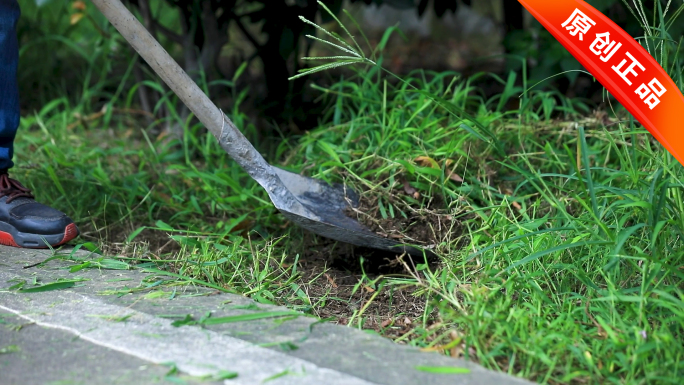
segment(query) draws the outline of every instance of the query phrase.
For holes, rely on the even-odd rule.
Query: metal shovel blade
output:
[[[222,148],[256,181],[266,190],[275,207],[293,223],[319,235],[352,244],[400,253],[405,252],[416,256],[435,255],[429,251],[425,251],[376,235],[357,221],[347,216],[345,210],[358,204],[358,195],[343,185],[330,185],[325,182],[303,176],[270,166],[225,114],[215,106],[198,86],[119,0],[91,0],[102,13],[150,66],[217,139]]]
[[[293,223],[316,234],[343,242],[361,246],[401,253],[405,252],[412,255],[432,257],[436,255],[429,250],[422,250],[413,246],[399,244],[394,240],[378,236],[346,213],[349,209],[358,207],[359,198],[355,191],[344,185],[338,184],[331,185],[323,181],[299,175],[273,166],[279,178],[285,186],[309,211],[308,215],[278,207],[277,199],[272,201],[285,217]]]

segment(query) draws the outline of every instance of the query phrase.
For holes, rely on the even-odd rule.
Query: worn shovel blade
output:
[[[425,255],[429,257],[436,256],[433,252],[427,249],[423,250],[386,238],[378,236],[356,220],[346,215],[345,210],[358,207],[359,201],[358,194],[346,186],[339,184],[329,184],[323,181],[299,175],[276,167],[272,167],[284,185],[300,203],[315,215],[304,215],[276,206],[288,220],[297,225],[319,235],[339,241],[356,245],[400,253],[406,252],[411,255],[421,257]]]

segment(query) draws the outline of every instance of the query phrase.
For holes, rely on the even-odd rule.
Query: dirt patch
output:
[[[425,296],[416,291],[423,289],[416,285],[390,285],[387,277],[402,277],[411,278],[419,264],[426,264],[433,272],[443,262],[439,256],[428,259],[351,245],[321,237],[302,230],[302,243],[295,246],[300,254],[298,267],[305,290],[314,305],[313,312],[321,318],[331,318],[333,323],[355,326],[375,330],[390,338],[398,338],[411,331],[427,315],[428,323],[434,322],[436,316],[431,309],[426,309]],[[358,208],[346,210],[347,215],[357,220],[379,236],[395,239],[401,242],[419,245],[432,249],[439,255],[444,255],[448,247],[455,247],[462,232],[461,222],[454,217],[445,201],[441,197],[423,198],[419,208],[415,202],[409,203],[400,195],[385,194],[380,199],[376,193],[362,193]],[[389,205],[393,206],[393,215],[382,216],[381,203],[387,215]]]
[[[410,276],[409,270],[415,271],[416,265],[427,262],[432,269],[440,262],[420,260],[419,258],[340,243],[308,232],[303,232],[303,239],[299,250],[303,250],[297,268],[301,275],[304,289],[314,305],[312,310],[318,317],[331,319],[332,323],[355,326],[375,330],[390,338],[397,338],[410,331],[425,313],[425,301],[423,297],[414,295],[418,287],[409,285],[397,286],[388,286],[386,277]]]
[[[361,197],[358,208],[350,208],[345,211],[347,215],[357,220],[378,235],[387,238],[395,239],[401,242],[423,246],[435,250],[440,244],[449,243],[461,234],[460,222],[453,217],[443,199],[439,196],[428,199],[422,207],[414,207],[397,196],[391,195],[384,197],[384,205],[390,204],[395,208],[392,216],[385,207],[384,216],[379,197],[366,194]]]

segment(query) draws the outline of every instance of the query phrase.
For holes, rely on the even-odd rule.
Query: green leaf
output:
[[[116,260],[108,258],[104,258],[98,261],[99,267],[104,269],[119,270],[126,270],[130,269],[130,265],[127,263],[123,261]]]
[[[667,223],[667,221],[659,221],[654,227],[654,229],[651,236],[651,240],[650,245],[652,248],[656,247],[656,241],[659,234],[662,229]]]
[[[621,230],[617,238],[615,246],[613,250],[612,254],[615,255],[619,254],[624,244],[631,235],[637,230],[647,225],[644,223],[640,223],[631,227]]]
[[[476,131],[467,124],[463,123],[459,126],[473,135],[487,143],[493,145],[494,150],[498,152],[501,156],[505,157],[507,156],[499,140],[495,134],[473,116],[468,113],[454,103],[446,99],[433,94],[427,91],[418,89],[401,78],[390,72],[391,75],[395,77],[400,81],[410,86],[414,90],[406,90],[409,92],[416,92],[432,100],[447,110],[452,116],[463,119],[467,119],[471,123],[476,126],[483,135]]]
[[[337,62],[311,68],[303,69],[301,73],[292,77],[288,78],[288,80],[292,80],[308,75],[312,73],[318,72],[333,68],[356,63],[361,63],[361,61],[344,61],[340,62]]]
[[[8,290],[13,290],[20,289],[26,282],[27,281],[22,281],[18,283],[9,287]]]
[[[241,75],[247,67],[248,63],[249,62],[245,61],[239,67],[234,74],[232,80],[234,82],[238,81],[237,80]]]
[[[149,293],[148,293],[142,298],[149,299],[153,299],[165,297],[168,293],[162,290],[156,290],[158,291],[153,291]],[[158,281],[161,282],[158,284],[161,284],[162,281]]]
[[[174,231],[174,230],[171,226],[160,220],[159,219],[156,223],[155,221],[155,226],[162,230],[169,231]]]
[[[50,291],[55,290],[59,290],[69,288],[74,286],[77,281],[60,281],[26,289],[21,289],[17,292],[24,293],[30,293]]]
[[[295,344],[291,342],[283,342],[278,345],[282,351],[290,351],[297,350],[299,347]]]
[[[95,252],[99,251],[99,248],[94,243],[90,242],[87,242],[82,244],[82,247],[86,248],[87,250],[91,252]],[[79,246],[78,244],[75,248]]]
[[[5,354],[19,352],[20,350],[20,348],[16,345],[10,345],[0,348],[0,354]]]
[[[422,366],[416,366],[415,369],[421,371],[430,373],[443,374],[466,374],[471,372],[470,369],[457,367],[444,367]]]
[[[271,381],[275,379],[283,377],[292,373],[287,369],[283,371],[275,374],[263,380],[262,383],[267,383],[265,382]]]
[[[126,239],[125,243],[129,243],[144,230],[148,227],[144,226],[141,226],[132,232]],[[158,227],[160,222],[162,223],[164,222],[158,221],[157,223]]]
[[[238,372],[229,372],[231,371],[220,370],[219,372],[212,376],[212,380],[215,381],[219,381],[236,378],[238,376]]]
[[[179,327],[189,325],[193,325],[197,324],[197,323],[190,314],[187,314],[184,319],[175,321],[170,324],[175,327]]]
[[[407,38],[397,26],[390,26],[390,27],[386,29],[376,49],[378,49],[382,52],[384,50],[392,34],[395,32],[399,33],[406,40],[408,39]]]
[[[142,271],[147,272],[154,273],[159,275],[163,275],[175,277],[183,280],[189,282],[191,282],[205,286],[210,287],[223,292],[229,292],[231,291],[217,285],[207,282],[178,274],[157,269],[153,268],[146,268]]]
[[[555,252],[561,251],[572,248],[585,246],[592,245],[607,245],[613,242],[607,241],[582,241],[584,242],[568,243],[562,244],[558,246],[545,250],[540,251],[532,254],[514,263],[507,267],[504,271],[505,272],[509,271],[521,265],[528,263],[541,257]]]
[[[69,270],[71,274],[79,271],[91,265],[91,262],[89,261],[84,262],[84,263],[72,266]]]
[[[292,316],[294,315],[301,316],[302,314],[297,312],[287,311],[272,311],[270,312],[265,312],[251,313],[239,315],[222,317],[212,318],[208,319],[202,323],[205,325],[210,325],[227,323],[248,321],[260,319],[269,318],[288,316]]]
[[[108,321],[113,322],[125,322],[135,314],[129,314],[127,315],[122,316],[110,315],[93,315],[93,317],[101,318]]]

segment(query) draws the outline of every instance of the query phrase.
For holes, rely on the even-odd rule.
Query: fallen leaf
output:
[[[87,123],[91,121],[95,120],[101,117],[106,113],[102,111],[99,112],[93,113],[85,117],[78,113],[74,113],[73,115],[78,121],[67,126],[67,130],[71,130],[81,124],[87,127]],[[74,14],[73,16],[72,14],[72,21],[74,17],[74,16],[78,14]],[[74,23],[71,24],[75,24],[75,21]]]
[[[80,21],[80,19],[82,19],[84,15],[83,13],[75,13],[70,16],[70,24],[73,25],[74,25]]]
[[[254,225],[255,221],[250,219],[244,219],[233,227],[230,232],[232,233],[240,231],[248,230],[249,229]]]
[[[470,346],[468,349],[469,356],[472,357],[476,357],[477,355],[477,351],[474,347]]]
[[[451,357],[461,357],[463,353],[463,349],[464,345],[462,342],[462,337],[461,336],[457,331],[453,330],[452,330],[450,334],[450,336],[453,340],[457,340],[461,341],[461,343],[459,343],[454,346],[450,349],[449,350]]]
[[[449,350],[450,356],[453,357],[457,358],[462,357],[463,353],[463,351],[460,345],[458,346],[456,346]]]
[[[448,174],[448,179],[450,179],[456,182],[463,182],[463,181],[462,177],[455,173],[449,171]]]
[[[162,200],[165,202],[169,202],[171,201],[171,197],[164,193],[158,192],[155,194],[157,198]]]
[[[74,1],[72,4],[72,8],[80,11],[84,11],[86,9],[86,5],[83,1],[77,0],[79,1]]]
[[[440,168],[437,162],[433,159],[429,157],[425,156],[420,156],[414,159],[414,161],[418,163],[422,166],[425,167],[429,167],[433,168],[438,169]]]
[[[167,136],[170,135],[170,132],[166,130],[164,130],[157,136],[156,140],[159,141],[163,139]]]
[[[327,273],[324,273],[324,275],[327,279],[329,283],[334,287],[332,288],[336,288],[338,287],[334,279],[330,277]]]
[[[386,320],[381,323],[381,327],[385,328],[385,327],[389,326],[392,322],[393,320],[390,318]]]
[[[404,181],[403,183],[404,191],[409,195],[413,195],[417,193],[417,189],[416,189],[410,185],[408,181]]]
[[[421,348],[420,350],[424,352],[435,351],[442,351],[449,350],[454,348],[459,344],[461,343],[461,338],[460,338],[453,340],[447,344],[441,345],[436,345],[431,347]]]

